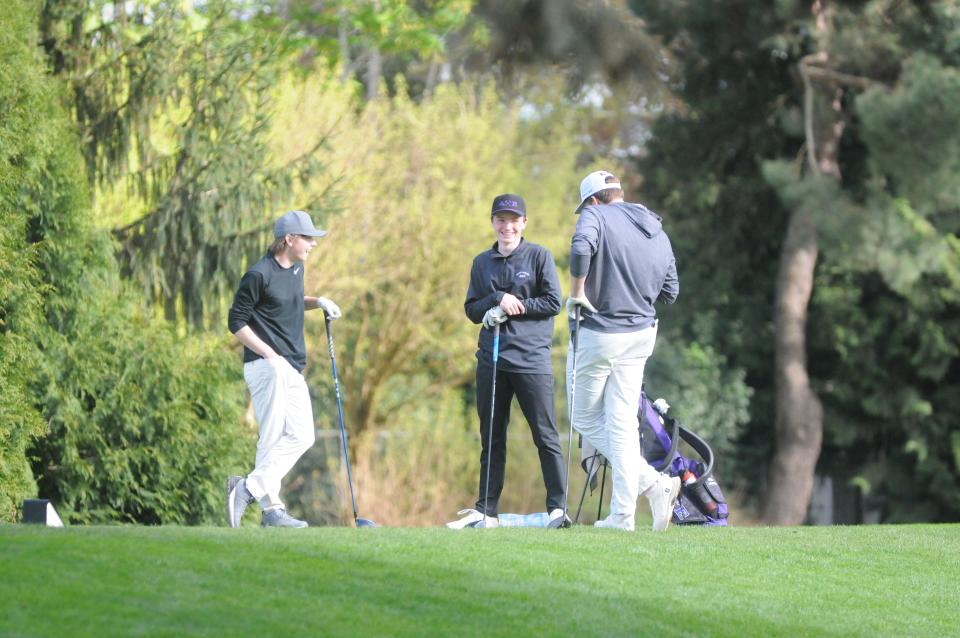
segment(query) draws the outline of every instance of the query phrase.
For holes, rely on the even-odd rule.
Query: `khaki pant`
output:
[[[611,513],[631,517],[635,514],[637,497],[657,482],[659,474],[643,457],[638,434],[638,413],[645,365],[654,348],[658,328],[654,325],[640,331],[625,333],[602,333],[581,328],[578,340],[576,394],[572,419],[574,428],[609,461],[612,469]],[[572,377],[572,343],[567,358],[567,391],[569,402]]]
[[[255,468],[246,478],[246,489],[257,499],[264,510],[269,510],[284,507],[279,495],[282,479],[290,470],[303,453],[312,446],[315,440],[314,422],[311,403],[304,377],[283,357],[269,359],[260,359],[244,364],[244,377],[252,396],[254,410],[259,427],[259,438],[257,448]]]

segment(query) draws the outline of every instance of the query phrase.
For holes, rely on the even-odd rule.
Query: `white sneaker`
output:
[[[229,476],[227,482],[226,495],[227,514],[228,524],[233,528],[239,527],[245,510],[248,505],[254,502],[254,498],[245,487],[245,478],[237,476]]]
[[[635,530],[634,515],[615,514],[611,513],[605,519],[599,520],[594,523],[594,527],[603,528],[618,529],[631,532]]]
[[[548,528],[569,528],[572,524],[570,518],[565,513],[563,509],[558,508],[549,512],[548,517]]]
[[[653,519],[652,530],[656,532],[663,531],[669,526],[680,491],[681,483],[680,478],[661,473],[656,483],[648,489],[645,493],[650,505]]]
[[[458,515],[463,517],[458,520],[446,523],[446,527],[452,529],[461,529],[469,527],[474,528],[494,528],[499,527],[499,518],[486,516],[475,509],[465,509],[459,511]]]

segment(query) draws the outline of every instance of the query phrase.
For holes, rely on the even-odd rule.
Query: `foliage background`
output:
[[[222,479],[250,468],[256,435],[234,341],[224,330],[223,316],[241,271],[261,254],[278,211],[305,207],[329,233],[307,265],[309,290],[335,298],[346,313],[333,327],[360,508],[384,524],[437,525],[475,500],[479,447],[472,380],[476,332],[461,311],[471,257],[491,244],[488,204],[500,192],[521,192],[531,208],[527,238],[552,250],[565,289],[577,183],[590,170],[603,167],[621,174],[629,195],[661,213],[677,253],[682,292],[677,305],[663,309],[659,342],[646,376],[649,393],[667,398],[679,419],[711,441],[738,520],[749,520],[765,501],[774,451],[776,280],[791,214],[812,210],[819,251],[806,331],[810,381],[824,409],[822,446],[814,469],[853,499],[848,521],[955,521],[960,515],[960,435],[956,426],[960,325],[957,321],[960,140],[954,126],[960,101],[960,10],[956,2],[719,2],[612,2],[566,0],[306,3],[299,0],[117,3],[105,0],[12,0],[0,8],[0,518],[14,521],[23,498],[39,494],[57,501],[65,517],[76,522],[207,523],[220,520]],[[306,333],[319,442],[290,475],[285,497],[293,512],[319,524],[349,521],[324,322],[309,312]],[[833,99],[816,101],[841,129],[837,180],[804,171],[807,135],[801,66],[812,57],[846,81]],[[534,448],[515,407],[504,510],[539,511],[544,498]],[[563,383],[568,327],[558,317],[554,337],[558,426],[567,437]]]

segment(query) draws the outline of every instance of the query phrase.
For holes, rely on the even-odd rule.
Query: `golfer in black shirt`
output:
[[[315,439],[313,413],[308,391],[302,372],[306,363],[304,335],[304,310],[320,308],[332,319],[340,318],[341,310],[329,298],[304,296],[304,261],[326,231],[315,228],[308,214],[303,211],[291,211],[277,221],[274,230],[275,240],[268,253],[243,276],[228,316],[228,328],[244,346],[244,376],[251,394],[259,429],[255,469],[245,477],[229,477],[227,483],[227,514],[230,527],[238,527],[246,507],[256,499],[263,509],[261,525],[265,527],[307,527],[307,523],[289,516],[279,496],[281,481],[304,452],[311,447]]]

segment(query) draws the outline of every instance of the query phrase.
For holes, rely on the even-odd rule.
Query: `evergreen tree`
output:
[[[954,406],[942,389],[954,383],[957,334],[942,318],[954,308],[957,211],[955,185],[944,175],[955,170],[957,140],[952,126],[958,14],[952,2],[783,2],[773,11],[757,2],[635,3],[635,8],[668,43],[682,66],[675,89],[690,108],[658,122],[647,168],[651,188],[688,222],[676,236],[695,290],[712,291],[701,298],[702,311],[717,317],[723,353],[752,370],[748,378],[761,397],[776,394],[776,407],[756,401],[750,435],[758,469],[768,449],[773,456],[766,490],[765,519],[777,523],[799,523],[804,519],[815,467],[852,481],[884,506],[884,519],[956,517],[956,501],[934,486],[933,473],[956,478],[960,470],[956,443],[934,450],[931,441],[945,439],[943,425]],[[824,433],[827,455],[820,456]]]
[[[37,357],[34,340],[41,317],[42,288],[40,274],[36,266],[38,248],[27,241],[28,221],[19,204],[20,194],[25,187],[37,187],[43,182],[42,158],[50,153],[57,133],[44,116],[57,96],[43,74],[39,55],[30,43],[35,41],[36,13],[27,0],[14,0],[0,8],[0,101],[2,111],[0,118],[0,521],[12,522],[24,497],[36,496],[36,488],[25,454],[31,438],[43,433],[43,423],[30,394],[28,385]]]
[[[61,82],[49,77],[42,51],[37,47],[39,2],[16,0],[0,8],[0,101],[4,106],[0,124],[0,399],[0,520],[12,521],[23,498],[38,494],[55,500],[62,516],[69,521],[98,522],[116,521],[198,523],[220,519],[222,477],[240,467],[250,435],[242,420],[242,387],[238,370],[227,365],[221,339],[178,339],[168,322],[145,313],[141,300],[120,279],[109,236],[92,225],[89,188],[80,142],[65,106],[71,101]]]
[[[70,86],[72,111],[81,131],[89,178],[98,187],[109,190],[118,179],[127,186],[126,208],[111,230],[122,246],[119,255],[127,274],[141,284],[146,298],[163,303],[167,319],[185,319],[193,326],[216,325],[246,262],[261,253],[269,224],[295,184],[320,169],[315,148],[281,166],[268,156],[266,141],[270,119],[269,93],[277,78],[279,63],[275,46],[231,12],[234,3],[222,0],[190,6],[181,2],[117,3],[105,0],[70,0],[46,4],[41,19],[43,43],[55,74]],[[299,202],[297,207],[308,207],[316,202]]]

